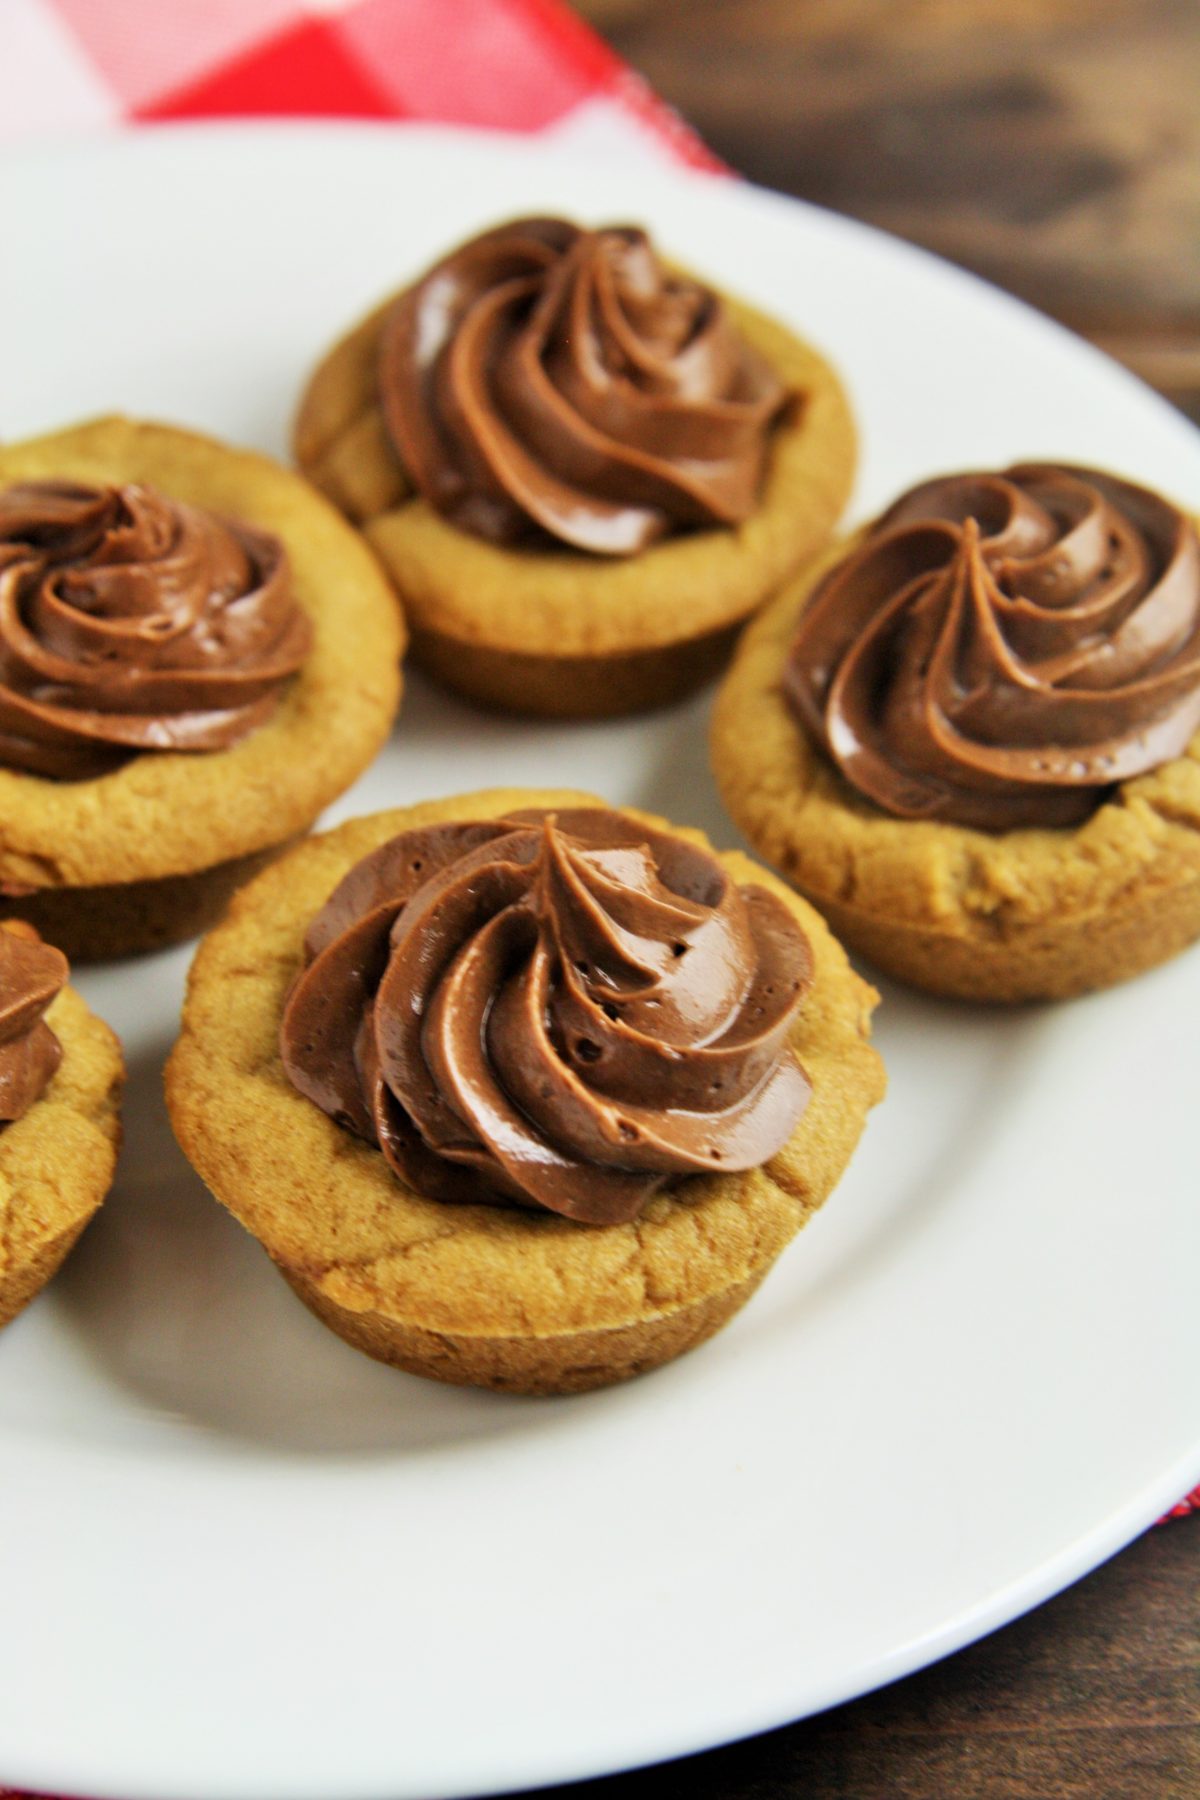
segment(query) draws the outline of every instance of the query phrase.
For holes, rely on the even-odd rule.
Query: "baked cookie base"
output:
[[[321,1321],[355,1348],[376,1359],[411,1373],[454,1385],[484,1387],[494,1391],[536,1396],[584,1392],[630,1380],[695,1348],[715,1334],[752,1295],[768,1271],[764,1268],[742,1282],[669,1314],[623,1327],[532,1337],[492,1337],[429,1331],[373,1312],[357,1313],[337,1304],[316,1284],[294,1270],[280,1268],[295,1292]]]
[[[813,1083],[813,1097],[790,1141],[760,1170],[692,1178],[656,1196],[635,1222],[607,1227],[583,1226],[544,1212],[432,1202],[397,1180],[378,1151],[343,1131],[290,1086],[278,1057],[278,1029],[283,1000],[302,959],[303,930],[337,881],[361,856],[401,830],[445,820],[499,816],[520,807],[595,804],[593,796],[560,792],[496,790],[361,819],[305,842],[236,896],[226,920],[203,941],[193,966],[181,1035],[166,1069],[167,1100],[179,1143],[214,1193],[263,1244],[280,1271],[313,1312],[355,1348],[414,1373],[516,1393],[567,1393],[623,1381],[704,1342],[748,1298],[779,1254],[837,1183],[884,1084],[882,1065],[867,1039],[876,995],[853,971],[818,916],[771,875],[735,853],[725,859],[736,879],[767,885],[791,906],[811,939],[817,975],[797,1024],[794,1046]]]
[[[291,840],[192,874],[103,886],[36,890],[30,894],[0,898],[0,919],[20,919],[34,926],[44,939],[62,949],[72,964],[121,958],[165,948],[201,934],[223,914],[234,892],[295,842]]]
[[[932,993],[950,998],[997,1003],[1068,999],[1130,979],[1172,958],[1200,936],[1200,879],[1183,884],[1163,899],[1093,919],[1084,926],[1077,920],[1048,920],[1007,935],[1001,920],[992,939],[909,928],[873,918],[825,897],[817,901],[834,932],[863,955],[877,970]]]
[[[737,632],[734,626],[668,647],[621,655],[535,658],[464,642],[432,631],[414,630],[411,644],[413,659],[442,684],[481,705],[501,711],[550,717],[582,719],[613,717],[650,710],[682,698],[716,675],[727,661]]]
[[[412,629],[412,657],[443,683],[486,705],[539,716],[607,717],[663,705],[696,688],[726,661],[737,628],[831,532],[850,490],[856,457],[856,434],[848,402],[832,366],[784,326],[740,302],[726,300],[741,331],[802,398],[775,433],[761,504],[742,526],[673,535],[630,558],[604,558],[554,546],[505,548],[456,529],[413,493],[384,428],[375,386],[378,344],[389,301],[333,348],[315,372],[301,402],[294,435],[298,466],[362,530],[394,582]]]
[[[117,1038],[69,986],[56,998],[46,1016],[63,1046],[63,1060],[41,1097],[22,1118],[0,1130],[0,1327],[8,1323],[51,1279],[102,1202],[112,1182],[120,1136],[119,1101],[125,1066]]]
[[[107,775],[59,782],[0,767],[0,915],[28,918],[73,956],[112,956],[175,941],[203,928],[254,864],[303,832],[373,759],[388,737],[399,700],[404,626],[394,594],[368,548],[334,508],[297,475],[264,457],[173,427],[112,417],[0,449],[0,483],[62,478],[96,485],[143,483],[220,515],[240,518],[281,538],[287,550],[295,596],[313,626],[313,646],[267,720],[227,749],[211,751],[134,754]]]
[[[887,974],[937,995],[1003,1004],[1069,998],[1134,977],[1172,957],[1200,935],[1200,737],[1180,759],[1122,785],[1081,825],[1072,829],[1028,829],[992,834],[957,825],[891,818],[856,793],[797,722],[781,694],[780,674],[801,610],[819,575],[847,551],[843,543],[802,573],[745,633],[714,707],[711,736],[713,769],[727,809],[756,849],[824,914],[839,937]]]

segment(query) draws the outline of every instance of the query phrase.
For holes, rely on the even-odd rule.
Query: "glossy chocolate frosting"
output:
[[[133,753],[160,750],[206,751],[227,748],[265,720],[310,647],[311,627],[293,598],[285,551],[277,539],[240,522],[222,519],[141,486],[97,488],[55,481],[16,485],[0,492],[0,762],[19,771],[63,779],[80,779],[108,772]]]
[[[294,1085],[342,1125],[379,1147],[403,1181],[439,1200],[524,1204],[595,1224],[629,1220],[673,1176],[756,1167],[784,1144],[811,1091],[787,1040],[812,972],[808,943],[786,907],[761,887],[735,885],[713,854],[614,811],[588,808],[521,812],[496,820],[438,825],[400,834],[360,862],[338,886],[306,934],[308,965],[289,995],[280,1032],[283,1063]]]
[[[31,928],[0,927],[0,1125],[19,1119],[40,1096],[61,1062],[62,1050],[58,1039],[42,1016],[68,978],[68,964],[61,952],[39,940]]]
[[[630,555],[674,530],[742,522],[757,506],[771,430],[790,398],[764,359],[742,339],[716,292],[663,268],[643,231],[624,226],[585,231],[561,219],[527,218],[491,230],[459,247],[399,298],[387,317],[381,341],[379,380],[384,418],[398,455],[417,489],[456,526],[498,543],[540,536],[603,555]]]
[[[991,830],[1077,824],[1118,783],[1179,756],[1200,726],[1200,545],[1193,522],[1160,496],[1099,470],[1028,463],[1001,473],[964,473],[930,481],[905,494],[868,532],[863,542],[819,583],[805,609],[785,669],[784,689],[795,710],[851,783],[884,809],[905,818],[928,817]]]

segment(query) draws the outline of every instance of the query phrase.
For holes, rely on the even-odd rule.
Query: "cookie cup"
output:
[[[136,755],[110,774],[80,781],[54,781],[0,767],[0,917],[23,917],[75,961],[147,950],[193,935],[215,918],[236,886],[309,826],[324,806],[349,786],[385,742],[399,701],[403,624],[394,596],[369,550],[332,507],[300,477],[266,458],[172,427],[111,417],[0,450],[0,485],[58,478],[99,485],[137,483],[155,486],[171,497],[273,532],[287,547],[296,597],[314,626],[314,646],[268,722],[228,749],[202,753],[158,752]]]
[[[781,894],[810,937],[817,971],[793,1041],[814,1088],[808,1107],[788,1143],[762,1169],[690,1179],[658,1195],[634,1223],[593,1227],[535,1210],[433,1202],[398,1180],[379,1151],[344,1131],[290,1085],[279,1059],[278,1034],[284,998],[302,962],[303,931],[337,882],[357,860],[400,831],[441,821],[501,816],[519,807],[597,804],[592,796],[563,792],[494,790],[363,818],[306,842],[237,895],[227,917],[200,946],[190,976],[181,1034],[165,1072],[168,1106],[181,1146],[214,1193],[264,1246],[299,1296],[334,1331],[370,1356],[437,1380],[530,1394],[575,1392],[621,1381],[658,1365],[709,1338],[750,1295],[782,1249],[831,1191],[855,1147],[869,1108],[883,1095],[883,1066],[868,1041],[869,1016],[877,997],[854,973],[819,918],[783,885],[738,854],[722,858],[737,879],[762,882]]]
[[[44,1017],[62,1045],[62,1061],[43,1093],[22,1117],[0,1130],[0,1327],[6,1324],[49,1282],[111,1187],[120,1140],[119,1102],[125,1066],[118,1039],[69,986],[56,997]]]
[[[299,466],[364,532],[391,576],[412,628],[413,658],[444,683],[489,706],[546,716],[602,717],[663,705],[696,687],[726,661],[737,627],[773,594],[790,571],[827,541],[848,495],[855,467],[856,437],[848,402],[836,373],[820,355],[775,320],[722,296],[744,338],[770,362],[786,385],[805,395],[775,432],[762,501],[752,517],[739,527],[697,531],[669,538],[631,557],[610,559],[565,549],[500,547],[452,526],[412,490],[386,432],[377,396],[376,368],[381,330],[395,295],[339,343],[317,368],[301,402],[293,441]]]
[[[1117,983],[1168,959],[1200,934],[1200,737],[1181,757],[1122,785],[1079,827],[986,832],[958,825],[891,817],[853,789],[797,720],[782,695],[781,674],[801,612],[820,577],[861,540],[853,537],[810,564],[746,632],[715,704],[711,732],[713,769],[727,809],[751,843],[821,911],[839,937],[887,974],[937,994],[993,1003],[1061,999]]]

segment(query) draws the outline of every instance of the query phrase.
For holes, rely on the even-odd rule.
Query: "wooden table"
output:
[[[863,218],[971,267],[1095,339],[1200,421],[1200,4],[1192,0],[684,0],[576,0],[577,7],[734,168],[754,180]],[[823,1716],[683,1763],[556,1792],[589,1800],[644,1800],[675,1793],[705,1800],[1192,1800],[1200,1796],[1200,1516],[1155,1529],[1076,1587],[987,1640],[912,1678]]]

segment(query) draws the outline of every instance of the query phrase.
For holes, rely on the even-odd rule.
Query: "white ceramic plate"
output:
[[[708,1347],[638,1384],[588,1397],[535,1403],[448,1389],[372,1365],[321,1329],[192,1175],[173,1145],[159,1093],[188,953],[88,973],[79,984],[124,1037],[131,1066],[127,1142],[116,1191],[61,1277],[0,1342],[0,1781],[133,1800],[382,1800],[488,1791],[617,1769],[766,1728],[865,1690],[948,1652],[1038,1601],[1116,1549],[1200,1477],[1200,1369],[1193,1351],[1200,1254],[1195,1104],[1198,953],[1120,990],[1066,1006],[995,1015],[888,991],[877,1031],[893,1082],[845,1182],[744,1313]],[[1106,462],[1195,503],[1200,496],[1200,438],[1124,373],[1037,316],[940,263],[845,221],[732,184],[572,164],[489,140],[409,128],[194,129],[32,155],[0,165],[6,258],[0,293],[0,422],[12,437],[111,408],[187,422],[278,451],[301,380],[324,344],[399,280],[472,228],[525,208],[647,220],[671,251],[789,319],[830,352],[850,379],[866,444],[859,513],[925,472],[1036,455]],[[501,781],[587,785],[734,838],[706,773],[706,697],[630,724],[550,728],[483,717],[414,681],[392,745],[336,815]]]

